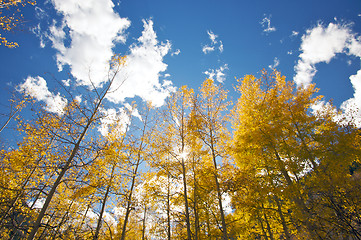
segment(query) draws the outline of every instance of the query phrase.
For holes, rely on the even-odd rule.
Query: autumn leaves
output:
[[[96,101],[84,102],[71,101],[61,117],[56,114],[43,111],[33,119],[19,124],[18,134],[22,138],[17,147],[5,147],[1,150],[0,213],[1,238],[56,239],[257,239],[331,239],[342,237],[360,238],[360,184],[357,177],[360,158],[360,131],[351,124],[339,124],[336,119],[337,111],[330,106],[318,115],[312,114],[310,107],[320,98],[315,96],[317,91],[313,85],[297,89],[277,72],[270,74],[264,73],[260,79],[250,75],[239,80],[237,88],[239,97],[233,108],[227,97],[227,91],[210,79],[205,80],[197,92],[185,86],[178,89],[167,101],[166,105],[157,109],[148,104],[138,107],[140,117],[127,121],[114,122],[110,129],[115,128],[117,124],[126,124],[121,131],[114,131],[105,136],[99,134],[96,127],[106,113],[99,110],[112,83],[111,78],[103,90],[93,90]],[[126,114],[131,119],[134,108],[129,108]],[[122,65],[125,59],[119,58],[115,64]]]

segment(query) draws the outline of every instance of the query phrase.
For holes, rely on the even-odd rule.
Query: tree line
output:
[[[108,127],[108,134],[102,136],[97,129],[107,113],[101,109],[107,104],[106,96],[112,89],[113,80],[124,63],[124,58],[117,58],[114,64],[118,67],[109,74],[109,81],[101,88],[88,90],[88,101],[71,100],[61,114],[47,112],[42,106],[27,97],[13,104],[13,110],[7,119],[16,122],[17,146],[8,145],[3,141],[0,156],[0,238],[8,239],[225,239],[361,239],[361,174],[360,153],[361,133],[349,118],[340,119],[338,110],[329,103],[318,112],[312,112],[312,106],[321,100],[314,85],[297,87],[278,72],[264,73],[258,78],[248,75],[238,80],[236,87],[238,98],[234,104],[228,98],[228,91],[210,79],[206,79],[197,90],[182,86],[169,97],[163,107],[156,109],[149,103],[125,109],[123,119],[114,120]],[[32,118],[22,119],[21,109],[30,107],[35,110]],[[1,131],[9,125],[7,120]]]

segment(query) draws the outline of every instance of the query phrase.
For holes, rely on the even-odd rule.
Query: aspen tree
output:
[[[285,122],[284,118],[285,114],[285,104],[293,98],[291,84],[286,84],[284,78],[276,74],[274,85],[264,90],[261,87],[262,82],[251,75],[245,77],[239,90],[242,94],[238,101],[235,112],[236,119],[233,126],[236,130],[234,140],[235,144],[234,148],[236,161],[239,165],[251,161],[259,171],[263,171],[266,166],[278,172],[282,175],[285,182],[294,196],[294,201],[297,206],[302,209],[303,215],[302,219],[307,226],[310,234],[314,237],[313,228],[310,221],[310,215],[306,216],[308,212],[297,185],[292,180],[287,170],[288,168],[287,163],[282,160],[284,157],[282,153],[283,134],[287,132],[289,126],[282,126],[278,125]],[[256,155],[265,157],[259,157],[256,161]],[[310,87],[309,92],[314,92]]]
[[[158,132],[163,132],[158,137],[159,139],[157,144],[155,144],[157,148],[167,156],[164,160],[170,160],[174,162],[174,164],[181,176],[183,188],[183,195],[186,227],[182,229],[186,229],[187,239],[192,240],[190,213],[190,209],[188,187],[189,189],[187,177],[190,170],[188,161],[189,159],[189,148],[188,146],[190,134],[187,124],[189,117],[192,97],[194,93],[193,89],[188,89],[185,85],[176,92],[171,95],[166,104],[166,109],[164,115],[164,120],[163,124],[159,125],[159,129]]]
[[[135,131],[131,135],[128,143],[129,149],[129,157],[131,160],[130,185],[125,197],[126,206],[126,210],[123,224],[122,229],[121,239],[124,240],[126,237],[127,224],[131,211],[134,206],[133,199],[134,192],[136,187],[139,175],[139,169],[141,164],[149,159],[149,155],[151,155],[150,142],[150,137],[155,129],[150,125],[154,123],[151,114],[152,108],[151,104],[147,103],[144,109],[140,115],[141,126],[130,125],[130,126],[138,129],[132,129]],[[137,132],[139,135],[138,137],[134,137]]]
[[[115,69],[112,75],[109,80],[105,86],[101,91],[95,90],[97,95],[93,109],[88,111],[89,114],[82,118],[83,119],[79,128],[77,129],[73,129],[77,132],[72,133],[72,137],[73,141],[69,154],[67,158],[62,165],[59,173],[49,192],[48,193],[44,203],[39,213],[32,229],[28,236],[28,240],[34,239],[39,229],[41,222],[54,195],[65,174],[71,166],[78,153],[84,138],[89,130],[94,124],[100,114],[99,110],[106,96],[109,91],[120,68],[124,62],[124,59],[119,57],[120,58],[114,58],[115,64]]]
[[[228,136],[225,126],[227,120],[227,116],[225,113],[230,102],[226,102],[227,96],[227,92],[220,87],[215,85],[214,81],[210,79],[206,79],[203,83],[199,91],[199,95],[194,98],[193,105],[194,109],[191,122],[191,127],[192,131],[198,138],[202,140],[208,150],[208,153],[211,157],[213,164],[213,173],[215,182],[222,227],[222,239],[228,239],[227,226],[225,218],[224,207],[222,201],[222,192],[220,182],[218,158],[225,160],[226,156],[224,149],[224,144]]]

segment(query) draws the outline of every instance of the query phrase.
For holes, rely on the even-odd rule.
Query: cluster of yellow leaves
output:
[[[0,28],[4,31],[10,31],[16,28],[20,21],[21,17],[22,19],[22,15],[19,17],[14,14],[10,16],[4,15],[4,10],[14,10],[15,7],[15,13],[20,12],[20,8],[16,8],[20,5],[23,7],[28,4],[31,5],[35,5],[36,3],[35,1],[25,0],[0,0]],[[5,37],[0,34],[0,45],[2,44],[7,47],[10,48],[19,47],[18,43],[8,41]]]
[[[235,162],[239,170],[239,177],[244,180],[244,191],[240,191],[234,196],[240,206],[248,211],[253,211],[253,224],[260,224],[262,232],[256,233],[263,236],[270,236],[278,231],[282,234],[288,233],[288,240],[291,234],[297,232],[298,236],[313,238],[317,236],[327,236],[329,222],[336,221],[341,225],[340,221],[332,218],[338,210],[326,203],[335,198],[345,199],[346,194],[341,192],[349,192],[350,184],[353,183],[349,173],[349,167],[360,156],[359,143],[357,139],[359,132],[352,125],[345,127],[335,122],[336,110],[331,106],[320,115],[311,114],[311,107],[323,96],[313,97],[317,90],[313,85],[296,89],[293,83],[287,81],[277,71],[269,75],[265,72],[260,80],[251,75],[244,77],[237,88],[241,95],[235,107],[232,112],[233,118],[234,137],[232,141],[232,150]],[[296,219],[302,222],[303,230],[298,229],[297,223],[288,224]],[[279,218],[282,225],[270,222],[274,217]],[[274,216],[263,207],[275,210],[279,214]],[[281,209],[287,209],[292,210],[292,214],[285,214]],[[355,218],[360,211],[357,207],[357,214],[349,215],[351,219]],[[274,225],[272,231],[267,230],[267,224]],[[322,220],[313,217],[317,215],[329,220]],[[346,207],[349,203],[345,202],[339,204]],[[325,209],[320,212],[315,211],[320,208]],[[242,211],[235,214],[242,215]]]

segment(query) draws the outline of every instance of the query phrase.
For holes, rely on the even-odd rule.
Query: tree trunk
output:
[[[170,209],[170,174],[168,171],[168,175],[167,192],[167,234],[168,240],[171,240],[171,226]]]
[[[48,194],[44,204],[36,220],[33,228],[28,237],[28,240],[33,240],[41,224],[41,222],[52,199],[55,192],[67,170],[69,169],[71,163],[75,157],[79,149],[81,143],[91,124],[92,124],[100,106],[101,106],[102,102],[105,97],[111,86],[111,84],[115,77],[115,74],[105,90],[102,96],[99,98],[97,103],[88,121],[80,135],[72,150],[71,154],[67,160],[62,168],[60,173],[57,178]]]
[[[277,196],[274,196],[275,201],[277,205],[277,210],[280,216],[283,228],[285,235],[286,240],[290,240],[290,236],[288,228],[283,214],[280,202]]]
[[[263,204],[262,203],[263,215],[266,223],[267,229],[267,233],[268,231],[271,240],[274,240],[273,234],[268,220],[266,213],[265,213]]]
[[[190,240],[191,240],[191,230],[190,225],[189,208],[187,192],[186,174],[186,171],[184,159],[182,156],[182,171],[183,181],[184,193],[185,209],[186,217],[187,235],[187,239]]]
[[[144,212],[142,224],[142,240],[145,240],[145,236],[146,222],[146,215],[147,207],[145,204],[144,208]]]
[[[140,164],[141,159],[141,155],[140,151],[142,151],[142,147],[141,145],[137,156],[137,161],[134,172],[133,173],[131,186],[129,194],[127,201],[127,204],[126,213],[123,225],[122,231],[121,240],[125,240],[126,232],[126,228],[130,213],[131,209],[132,199],[132,195],[133,193],[136,180],[137,171]]]
[[[322,240],[322,238],[318,235],[316,231],[316,227],[310,222],[311,218],[311,214],[310,214],[309,210],[303,200],[300,196],[300,194],[297,190],[297,192],[294,192],[294,197],[293,195],[292,199],[294,202],[299,208],[301,212],[302,216],[302,220],[304,223],[306,227],[311,239],[318,239]],[[286,180],[287,184],[289,187],[293,188],[294,186],[293,182],[285,168],[284,164],[278,153],[276,149],[274,147],[275,154],[278,161],[280,165],[280,170],[282,174]]]
[[[193,169],[194,193],[194,206],[195,224],[195,240],[198,240],[200,229],[199,222],[198,205],[198,186],[196,178],[196,174],[194,166],[194,163],[193,165]]]
[[[214,174],[216,185],[217,194],[219,205],[221,217],[222,227],[222,238],[223,240],[227,240],[228,239],[228,235],[227,230],[225,218],[223,207],[222,198],[219,181],[218,180],[218,171],[216,159],[216,156],[213,144],[213,140],[212,131],[211,134],[211,148],[212,156],[214,167]]]
[[[108,184],[106,190],[102,203],[102,207],[100,212],[95,233],[93,237],[93,240],[97,240],[99,238],[99,234],[102,223],[102,219],[105,209],[106,203],[110,190],[112,184],[113,176],[114,176],[115,164],[112,167],[110,179]]]

